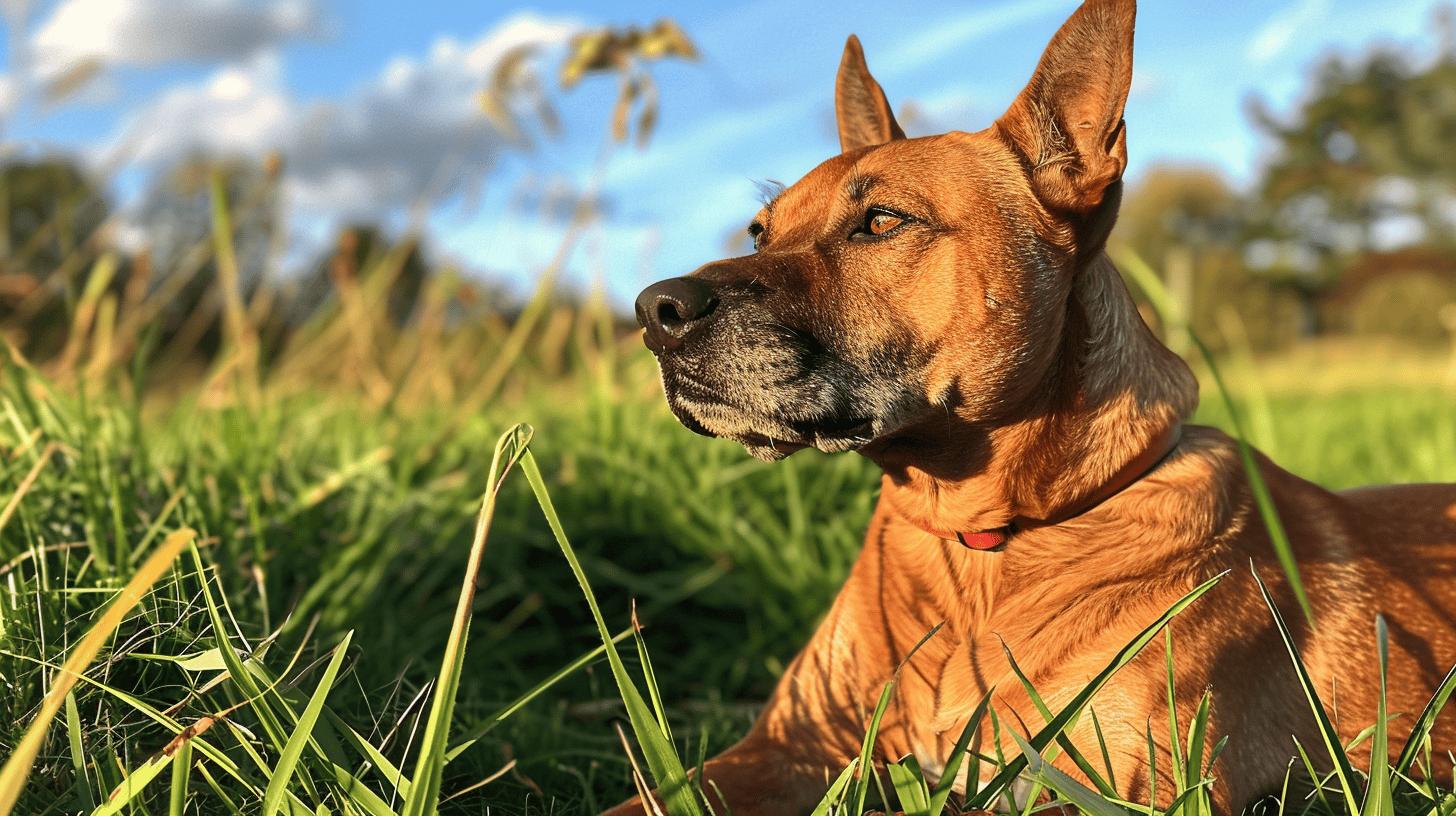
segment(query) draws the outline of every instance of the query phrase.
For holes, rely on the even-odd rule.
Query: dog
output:
[[[747,737],[704,766],[705,790],[737,816],[807,813],[858,750],[880,690],[930,628],[944,624],[905,664],[878,737],[878,762],[913,754],[930,772],[943,767],[975,707],[990,690],[1006,756],[1018,754],[1009,730],[1036,731],[1043,720],[1006,659],[1007,648],[1052,710],[1059,710],[1129,641],[1190,589],[1221,573],[1227,577],[1174,622],[1173,685],[1183,735],[1205,690],[1213,694],[1205,763],[1218,735],[1229,739],[1213,770],[1213,806],[1228,814],[1281,787],[1297,739],[1319,763],[1322,741],[1283,642],[1250,572],[1257,572],[1286,614],[1307,669],[1346,742],[1377,719],[1377,613],[1389,626],[1388,697],[1394,750],[1456,656],[1456,485],[1408,485],[1330,492],[1252,454],[1290,539],[1316,624],[1306,624],[1258,511],[1236,440],[1213,428],[1186,424],[1199,398],[1194,374],[1147,327],[1104,248],[1118,212],[1127,157],[1124,107],[1132,77],[1135,0],[1086,0],[1053,37],[1029,83],[1000,118],[985,130],[906,139],[854,36],[847,42],[834,91],[841,151],[775,196],[748,225],[756,250],[647,287],[635,304],[645,343],[657,357],[669,406],[681,423],[697,433],[736,440],[758,459],[777,460],[805,448],[865,455],[883,469],[882,489],[861,556],[811,641],[789,666]],[[1167,700],[1163,650],[1154,647],[1120,670],[1092,701],[1120,796],[1167,806],[1173,797]],[[1100,769],[1101,752],[1091,717],[1081,717],[1067,736]],[[1432,736],[1437,758],[1456,745],[1452,718],[1441,717]],[[987,725],[978,735],[979,751],[993,753],[995,735]],[[1055,766],[1086,781],[1063,751]],[[611,813],[641,813],[635,798]],[[1149,722],[1157,761],[1149,768]]]

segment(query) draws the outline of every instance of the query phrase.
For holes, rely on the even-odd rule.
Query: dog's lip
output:
[[[753,432],[735,435],[734,440],[745,446],[767,448],[790,453],[810,447],[808,443],[796,440],[779,438]]]
[[[789,425],[802,439],[829,439],[842,440],[863,439],[867,441],[873,435],[874,423],[873,418],[852,416],[851,417],[814,420],[790,420]]]
[[[696,434],[712,438],[716,438],[719,436],[705,426],[689,411],[680,409],[676,406],[670,406],[672,412],[677,420],[686,428]]]

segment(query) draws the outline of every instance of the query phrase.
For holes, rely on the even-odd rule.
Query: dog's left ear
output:
[[[1028,168],[1036,194],[1048,209],[1085,216],[1100,208],[1112,187],[1121,179],[1127,160],[1123,113],[1131,82],[1136,0],[1086,0],[1050,41],[1030,82],[994,127],[1021,157]]]
[[[849,152],[859,148],[881,144],[896,139],[903,139],[905,135],[894,118],[887,99],[881,87],[870,73],[858,38],[851,34],[846,43],[836,81],[835,103],[838,129],[842,152]]]

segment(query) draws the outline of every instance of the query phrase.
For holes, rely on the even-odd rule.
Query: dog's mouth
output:
[[[873,437],[875,421],[871,418],[852,416],[841,418],[831,418],[810,421],[798,420],[789,422],[789,424],[802,439],[838,441],[863,444],[869,442]]]
[[[707,402],[700,399],[686,400],[669,398],[669,406],[680,423],[693,432],[704,436],[730,439],[741,444],[755,457],[772,460],[781,459],[799,450],[814,448],[826,453],[836,453],[856,450],[874,441],[876,421],[872,418],[860,416],[829,417],[818,419],[790,419],[754,416],[722,401]]]
[[[792,430],[791,436],[775,438],[768,435],[750,431],[736,436],[737,441],[749,446],[764,445],[797,446],[797,448],[813,447],[829,453],[855,449],[872,441],[874,434],[874,420],[869,418],[851,417],[820,420],[789,420],[782,423]]]

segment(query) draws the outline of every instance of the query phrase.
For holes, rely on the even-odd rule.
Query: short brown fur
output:
[[[1215,771],[1214,802],[1226,814],[1279,787],[1294,739],[1317,746],[1313,720],[1249,572],[1252,564],[1289,616],[1310,671],[1346,740],[1376,719],[1374,617],[1384,614],[1391,631],[1389,696],[1395,747],[1456,655],[1456,485],[1410,485],[1330,492],[1257,457],[1297,554],[1318,627],[1304,625],[1253,502],[1234,441],[1215,429],[1190,426],[1158,467],[1090,510],[1083,503],[1196,407],[1197,380],[1146,328],[1103,247],[1116,215],[1127,151],[1122,113],[1132,73],[1133,0],[1088,0],[1053,38],[1030,84],[989,130],[905,140],[853,37],[847,45],[836,90],[843,152],[812,171],[757,216],[758,253],[708,265],[691,277],[717,292],[711,326],[659,353],[670,405],[694,430],[739,439],[757,456],[776,459],[803,447],[859,451],[883,467],[883,488],[862,556],[816,634],[786,672],[750,733],[703,771],[737,816],[806,813],[858,749],[877,692],[914,644],[937,622],[946,624],[908,663],[877,748],[880,761],[913,752],[928,769],[939,767],[972,710],[989,688],[1002,723],[1041,722],[1004,658],[1003,642],[1054,709],[1066,702],[1130,639],[1191,587],[1224,571],[1231,575],[1174,624],[1176,689],[1183,732],[1205,688],[1213,692],[1212,732],[1230,739]],[[1147,723],[1166,719],[1163,656],[1152,649],[1121,671],[1095,700],[1122,796],[1137,802],[1148,797]],[[973,552],[925,530],[987,530],[1017,519],[1062,519],[1022,529],[998,552]],[[852,231],[868,207],[889,208],[909,218],[891,238],[868,238]],[[1453,719],[1443,716],[1433,737],[1438,757],[1456,746]],[[1087,717],[1070,736],[1088,757],[1101,756]],[[1162,775],[1170,768],[1167,728],[1153,727]],[[1157,781],[1158,800],[1167,805],[1174,786],[1166,776]],[[867,424],[846,431],[845,413]],[[612,812],[640,812],[635,799]]]

